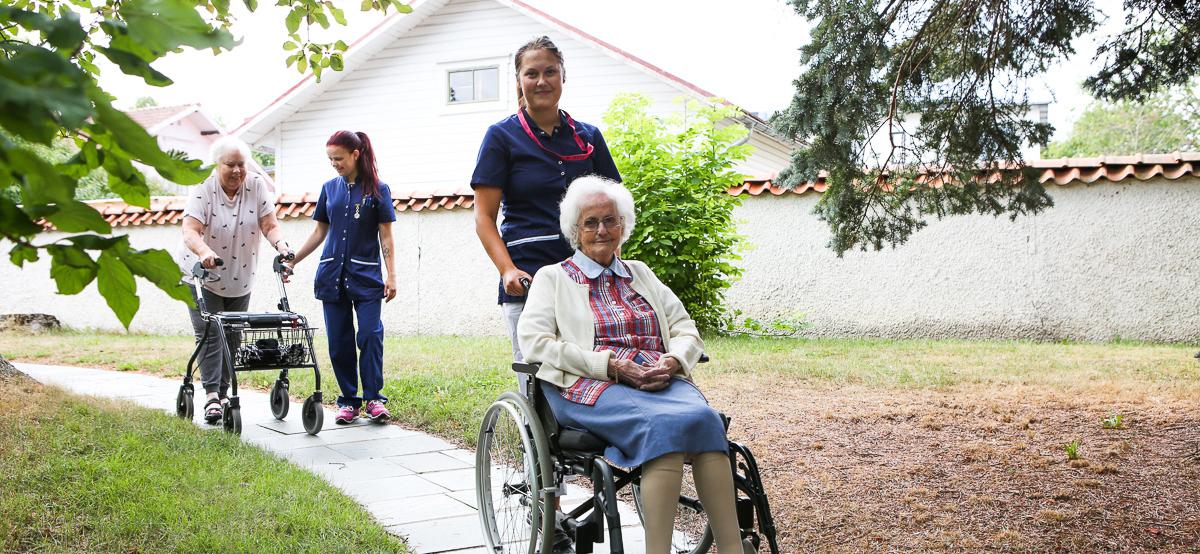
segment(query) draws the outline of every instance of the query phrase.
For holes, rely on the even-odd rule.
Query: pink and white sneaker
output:
[[[356,408],[346,405],[348,406],[340,406],[335,417],[335,423],[340,424],[347,424],[351,423],[357,419],[359,410]]]
[[[374,421],[384,421],[390,418],[390,413],[386,408],[384,403],[378,400],[372,400],[367,403],[365,410],[365,416]]]

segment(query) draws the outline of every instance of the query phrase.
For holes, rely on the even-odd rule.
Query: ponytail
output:
[[[357,179],[362,186],[363,194],[379,198],[379,180],[375,154],[368,136],[362,132],[354,132],[342,130],[334,133],[327,142],[327,146],[340,146],[349,151],[358,151],[359,155],[356,164]]]

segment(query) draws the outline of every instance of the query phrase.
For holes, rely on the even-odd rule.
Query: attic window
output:
[[[487,101],[493,101],[498,99],[498,66],[448,71],[448,103],[453,104]]]

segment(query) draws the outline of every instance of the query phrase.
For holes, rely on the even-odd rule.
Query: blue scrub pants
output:
[[[382,299],[362,300],[353,300],[343,293],[339,301],[323,301],[323,307],[331,361],[341,392],[337,400],[338,406],[361,407],[364,401],[378,400],[386,402],[387,398],[380,394],[383,384],[383,324],[381,320]],[[358,385],[361,377],[362,395],[358,395]],[[358,329],[356,334],[354,323],[357,314]]]

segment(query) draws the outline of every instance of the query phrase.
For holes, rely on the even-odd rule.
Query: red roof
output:
[[[1131,180],[1146,181],[1155,178],[1176,180],[1187,177],[1200,177],[1200,153],[1174,153],[1172,154],[1090,158],[1059,159],[1028,162],[1028,166],[1042,170],[1038,180],[1043,184],[1052,183],[1062,186],[1081,183],[1088,184],[1103,180],[1118,182]],[[184,197],[153,197],[149,210],[128,205],[120,200],[102,200],[89,202],[112,226],[161,225],[178,223],[182,219],[185,201]],[[430,193],[395,190],[393,196],[393,204],[398,212],[409,211],[468,209],[473,207],[474,200],[471,190],[464,190]],[[788,194],[799,195],[809,192],[823,192],[826,188],[824,177],[789,190],[777,185],[769,179],[750,179],[726,192],[732,195],[762,196],[766,193],[776,196]],[[302,194],[283,194],[276,201],[276,214],[280,219],[312,217],[319,194],[311,192]]]
[[[199,107],[195,104],[186,104],[184,105],[142,108],[126,111],[125,113],[142,127],[148,130],[165,121],[172,118],[183,111],[195,111]]]

